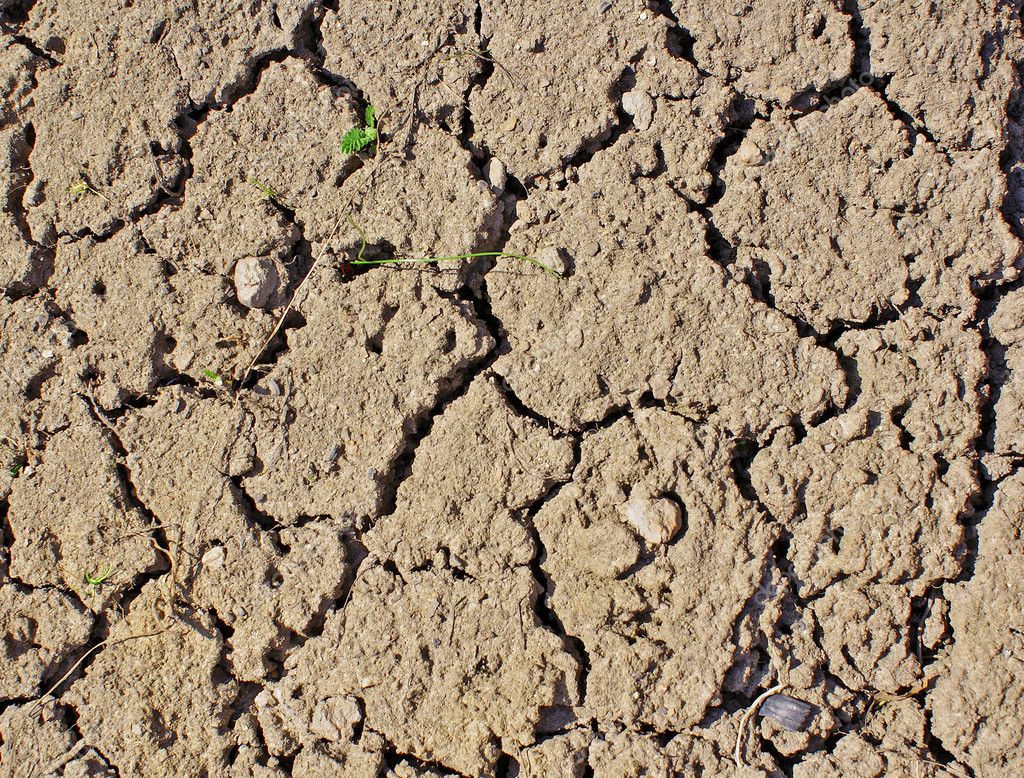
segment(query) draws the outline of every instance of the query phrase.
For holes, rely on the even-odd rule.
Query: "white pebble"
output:
[[[505,164],[500,160],[496,158],[491,158],[487,163],[484,170],[485,176],[492,187],[498,191],[504,191],[507,184],[507,170]]]
[[[224,566],[225,560],[225,551],[224,547],[219,545],[213,547],[203,555],[201,560],[204,567],[215,568],[220,568]]]
[[[647,130],[652,124],[655,107],[653,98],[643,90],[634,90],[623,95],[621,104],[624,112],[633,117],[634,126],[641,131]]]
[[[666,498],[653,498],[642,488],[635,491],[623,506],[623,512],[626,519],[645,540],[653,544],[663,544],[671,540],[682,526],[682,511],[676,503]]]
[[[250,308],[263,308],[270,300],[279,283],[279,276],[273,261],[266,257],[247,257],[237,261],[234,272],[234,281],[236,289],[236,296],[240,303]]]

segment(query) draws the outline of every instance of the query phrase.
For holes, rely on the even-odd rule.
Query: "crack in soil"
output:
[[[478,380],[494,380],[513,412],[573,441],[573,458],[569,480],[555,482],[521,513],[536,548],[528,567],[540,590],[530,604],[542,626],[560,637],[580,664],[580,706],[585,705],[590,659],[581,640],[568,634],[549,602],[553,583],[544,568],[547,552],[533,519],[576,476],[585,437],[633,415],[635,406],[617,407],[579,432],[570,433],[528,406],[492,371],[496,360],[510,348],[504,326],[491,309],[486,276],[494,266],[479,262],[480,272],[447,299],[481,323],[496,343],[488,352],[453,369],[434,404],[417,416],[392,467],[378,512],[382,516],[394,514],[399,488],[411,474],[419,445],[430,436],[435,421]],[[897,322],[909,309],[922,307],[915,286],[906,304],[876,311],[863,322],[837,321],[824,332],[777,308],[771,292],[770,268],[736,271],[736,250],[715,225],[713,209],[724,193],[723,171],[754,121],[770,118],[755,113],[751,99],[739,94],[731,107],[737,119],[716,142],[708,167],[714,181],[705,202],[698,203],[676,194],[705,219],[707,255],[750,289],[755,299],[789,319],[800,334],[837,355],[850,394],[843,409],[831,405],[809,423],[811,429],[850,411],[861,395],[857,361],[843,354],[837,343],[846,332],[879,329]],[[229,97],[223,102],[194,105],[176,120],[182,147],[162,153],[169,157],[179,154],[185,163],[174,182],[101,236],[86,230],[59,236],[73,241],[89,238],[102,243],[127,226],[183,201],[192,175],[192,140],[212,111],[223,111],[255,92],[266,69],[289,58],[303,59],[321,84],[363,95],[354,82],[326,71],[322,29],[326,14],[317,8],[302,23],[291,48],[276,50],[251,63],[236,81],[222,86]],[[863,87],[876,92],[916,142],[918,135],[947,156],[923,122],[918,122],[885,93],[891,78],[872,74],[870,29],[865,29],[858,0],[844,0],[854,52],[851,76],[819,92],[814,110],[824,111]],[[989,320],[1000,297],[1024,287],[1023,280],[977,289],[981,309],[971,325],[981,331],[988,367],[984,381],[987,389],[975,451],[980,456],[995,453],[996,408],[1009,377],[1005,345],[989,331]],[[509,177],[503,228],[494,246],[501,251],[507,244],[516,206],[545,184],[541,179],[561,175],[554,187],[564,190],[567,178],[630,131],[633,121],[619,108],[611,128],[588,140],[558,170],[521,182]],[[131,408],[149,404],[164,382],[144,398],[108,410],[86,401],[116,456],[118,476],[130,506],[148,518],[154,543],[166,549],[169,541],[156,516],[141,503],[125,461],[128,454],[113,424]],[[306,636],[289,631],[279,655],[285,658],[310,638],[319,636],[330,613],[345,608],[368,553],[360,540],[366,527],[353,527],[344,542],[350,567],[337,593],[318,611]],[[973,578],[983,521],[995,503],[1004,475],[993,479],[982,466],[978,471],[979,489],[962,520],[967,537],[962,574],[931,589],[929,596],[948,584],[966,582]],[[782,632],[825,592],[801,599],[790,553],[793,532],[782,527],[767,564],[791,581],[784,616],[775,627]],[[482,167],[491,157],[485,142],[473,145],[474,124],[469,102],[474,90],[484,88],[496,67],[486,59],[462,95],[464,112],[455,138],[473,160],[475,178],[482,179]],[[740,492],[774,523],[780,524],[761,501],[749,472],[757,453],[772,444],[736,439],[731,475]],[[23,238],[38,250],[46,248],[33,238],[27,218],[24,191],[32,183],[33,124],[25,124],[25,150],[18,160],[27,171],[21,196],[8,192],[7,203]],[[689,62],[707,79],[693,55],[694,37],[680,24],[671,2],[651,3],[651,10],[673,21],[666,45],[670,53]],[[796,756],[786,757],[767,739],[761,745],[785,775],[791,775],[802,754],[832,753],[846,732],[838,731]],[[231,481],[246,517],[278,543],[276,521],[258,510],[238,478]],[[240,685],[222,729],[230,731],[250,708],[261,684],[234,680]],[[913,696],[926,712],[925,733],[927,751],[938,762],[952,766],[957,761],[932,732],[927,689]],[[392,769],[404,761],[415,769],[452,771],[446,766],[403,754],[389,740],[385,760]],[[162,558],[157,568],[136,577],[133,587],[120,596],[126,610],[147,582],[164,577],[170,568]],[[298,313],[283,326],[277,346],[267,350],[265,365],[275,365],[288,348],[288,331],[305,325]],[[218,672],[234,679],[227,655],[232,629],[217,617],[216,628],[225,641]],[[301,235],[295,252],[309,255],[311,247],[293,209],[274,204]],[[98,613],[86,646],[98,647],[109,633],[110,618]],[[923,598],[914,599],[907,640],[914,644],[922,628]],[[909,450],[914,439],[903,421],[907,406],[892,410],[892,421],[900,430],[902,447]],[[13,31],[14,40],[54,67],[60,64],[28,38]],[[8,500],[0,500],[0,546],[9,547]],[[746,695],[723,693],[724,709],[735,712],[751,702]],[[864,701],[864,692],[853,692],[825,667],[824,682],[855,693],[854,709]],[[33,290],[5,290],[9,299],[40,291],[52,274],[52,263]],[[520,767],[509,753],[501,755],[497,774],[515,774]],[[678,733],[639,727],[638,733],[656,738],[663,746]],[[95,651],[58,690],[58,695],[83,674],[101,651]],[[670,403],[644,396],[638,406],[671,410]],[[1012,475],[1024,464],[1024,452],[1013,451]],[[473,23],[479,37],[483,7],[477,2]],[[628,89],[630,67],[626,67],[615,89]],[[745,605],[734,626],[734,634],[752,611]],[[325,517],[307,516],[290,527],[325,521]],[[414,107],[407,143],[420,122]],[[26,16],[33,3],[22,2],[13,10]],[[934,651],[922,657],[922,668],[937,660]],[[1002,160],[1004,174],[1010,170],[1009,144]],[[813,641],[820,650],[824,639],[818,625]],[[337,12],[340,4],[327,0],[322,8]],[[280,764],[290,772],[294,757],[284,757]],[[0,701],[0,709],[27,700]],[[808,432],[799,421],[795,422],[801,438]],[[272,760],[263,741],[262,758]],[[1008,218],[1019,238],[1020,226]],[[0,566],[7,567],[5,555],[0,553]],[[47,683],[60,674],[50,670]]]
[[[712,78],[711,74],[700,66],[694,55],[694,47],[695,39],[688,29],[681,24],[673,4],[672,0],[663,0],[663,2],[654,2],[649,4],[650,10],[654,13],[670,20],[673,25],[670,29],[667,44],[667,49],[670,55],[683,60],[691,64],[702,78]]]
[[[529,564],[532,575],[539,588],[531,607],[542,625],[562,640],[564,649],[577,660],[580,668],[577,684],[579,695],[577,707],[582,708],[586,703],[588,677],[592,666],[591,660],[582,639],[568,633],[559,617],[551,606],[549,598],[553,592],[553,583],[542,565],[547,557],[547,549],[535,524],[535,518],[541,509],[560,492],[564,486],[574,481],[582,458],[582,432],[571,436],[573,457],[568,477],[563,480],[552,483],[543,494],[521,512],[521,518],[533,541],[535,552]]]
[[[921,135],[952,163],[952,159],[948,151],[936,142],[934,135],[929,131],[923,121],[915,121],[912,116],[887,95],[886,88],[892,77],[876,75],[872,71],[870,29],[864,26],[859,0],[843,0],[842,9],[850,18],[849,29],[851,38],[855,44],[854,73],[842,88],[840,99],[847,97],[859,87],[867,87],[873,89],[884,101],[892,114],[905,124],[911,135],[911,143],[915,144],[917,135]],[[830,105],[839,100],[834,100]]]
[[[498,357],[498,346],[495,338],[495,344],[484,354],[454,367],[450,374],[444,378],[444,386],[431,408],[411,419],[407,428],[409,432],[398,455],[390,466],[390,476],[385,483],[378,501],[377,519],[392,515],[397,507],[397,495],[401,486],[411,475],[418,447],[429,435],[437,418],[444,414],[449,405],[466,394],[475,380],[486,372]],[[486,322],[480,319],[472,303],[453,301],[487,329]],[[486,279],[481,281],[482,297],[474,298],[478,301],[486,298]]]

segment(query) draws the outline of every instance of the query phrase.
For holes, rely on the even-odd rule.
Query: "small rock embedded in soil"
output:
[[[267,305],[278,286],[279,280],[277,269],[273,261],[266,257],[248,257],[238,261],[235,267],[234,280],[238,301],[250,308],[263,308]]]
[[[539,262],[557,272],[561,275],[565,275],[568,270],[568,265],[560,250],[552,246],[548,246],[537,251],[534,258]]]
[[[737,152],[737,157],[744,165],[751,166],[758,166],[764,164],[766,160],[766,155],[758,145],[751,139],[745,138],[741,144]]]
[[[645,540],[653,544],[663,544],[669,542],[682,527],[682,511],[679,505],[666,498],[654,498],[644,489],[635,490],[623,506],[623,512],[626,519]]]
[[[766,699],[759,710],[762,716],[771,717],[787,729],[791,731],[801,731],[805,729],[814,707],[805,701],[799,700],[784,694],[776,694]]]
[[[484,173],[487,180],[494,189],[498,191],[504,191],[507,184],[507,172],[505,164],[500,160],[496,158],[492,158],[485,164]]]
[[[223,567],[225,560],[225,551],[224,547],[219,545],[213,547],[203,555],[201,560],[204,567],[211,568],[218,568]]]
[[[641,131],[649,129],[653,122],[654,110],[654,102],[651,96],[642,90],[635,90],[622,95],[622,109],[633,118],[634,126]]]

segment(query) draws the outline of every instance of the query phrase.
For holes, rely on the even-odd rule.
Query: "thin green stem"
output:
[[[350,214],[347,219],[350,224],[358,233],[361,239],[361,244],[357,256],[357,260],[351,264],[361,263],[359,264],[366,262],[363,259],[363,253],[367,244],[366,236],[363,230],[355,222]]]
[[[561,278],[562,274],[557,270],[531,257],[504,251],[495,251],[479,252],[440,257],[415,257],[372,260],[362,259],[362,246],[356,259],[349,263],[354,266],[384,265],[389,264],[418,263],[450,262],[465,261],[471,259],[486,257],[493,257],[497,258],[506,257],[517,259],[533,265],[543,270],[556,278]]]

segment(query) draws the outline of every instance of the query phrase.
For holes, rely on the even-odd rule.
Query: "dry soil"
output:
[[[1019,4],[996,0],[653,0],[0,0],[0,776],[27,776],[330,776],[946,778],[1024,776],[1024,232],[1024,141]],[[353,260],[504,251],[532,256],[562,271],[561,279],[511,257],[431,265],[351,266]],[[765,691],[778,688],[811,707],[795,731],[755,707]],[[351,156],[339,144],[371,103],[378,110],[380,143]]]

